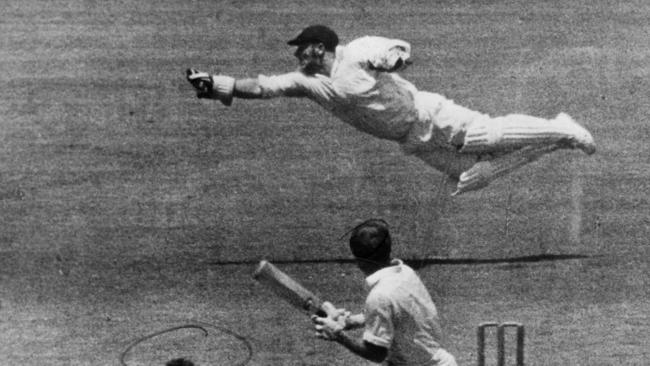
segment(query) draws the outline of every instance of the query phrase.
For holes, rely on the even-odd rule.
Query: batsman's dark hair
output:
[[[177,358],[169,361],[164,365],[167,366],[194,366],[194,363],[191,361],[187,359],[183,358]]]
[[[356,258],[374,262],[383,263],[389,261],[392,247],[392,242],[387,222],[381,219],[370,219],[361,223],[351,230],[351,235],[349,243],[352,253]]]

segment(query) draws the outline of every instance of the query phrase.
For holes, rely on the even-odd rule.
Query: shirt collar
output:
[[[333,76],[337,70],[343,58],[344,53],[345,49],[345,46],[339,45],[335,48],[335,55],[332,67],[330,71],[330,76]]]
[[[403,260],[398,259],[393,259],[388,267],[385,267],[379,270],[368,276],[365,280],[367,288],[369,289],[375,286],[379,281],[388,276],[394,273],[398,273],[402,271]]]
[[[341,45],[338,45],[335,49],[335,58],[337,59],[341,59],[343,58],[343,54],[345,49],[345,46]]]

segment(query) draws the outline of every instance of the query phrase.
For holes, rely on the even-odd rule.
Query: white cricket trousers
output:
[[[576,131],[575,124],[556,118],[550,119],[531,116],[523,114],[511,114],[495,117],[461,106],[439,94],[419,91],[415,98],[415,103],[419,113],[419,126],[414,128],[413,135],[408,137],[410,141],[421,144],[432,143],[437,145],[457,148],[460,152],[479,155],[512,151],[527,146],[538,146],[552,144],[564,138],[573,137]],[[425,149],[423,145],[419,147]]]
[[[401,145],[405,153],[414,155],[440,171],[455,179],[475,165],[480,158],[485,157],[491,160],[497,157],[525,147],[530,148],[520,151],[521,156],[514,162],[505,161],[500,170],[506,172],[531,161],[548,152],[544,148],[564,139],[574,137],[576,130],[575,123],[569,123],[559,118],[549,119],[520,114],[511,114],[495,118],[459,105],[439,94],[420,91],[415,95],[415,103],[419,113],[419,119]]]

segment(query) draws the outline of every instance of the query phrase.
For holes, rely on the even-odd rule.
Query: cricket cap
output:
[[[388,224],[383,220],[379,219],[370,219],[356,226],[352,231],[349,244],[353,255],[358,258],[380,262],[387,261],[390,257],[392,243],[388,228]]]
[[[337,34],[333,30],[326,26],[322,25],[311,25],[302,30],[302,31],[296,38],[292,39],[287,42],[288,45],[297,46],[309,43],[318,42],[322,43],[327,51],[334,52],[339,41]]]

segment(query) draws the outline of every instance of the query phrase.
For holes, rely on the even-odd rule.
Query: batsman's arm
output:
[[[373,362],[380,363],[387,357],[388,349],[384,347],[376,345],[366,341],[362,338],[356,338],[349,335],[344,332],[345,328],[341,321],[333,318],[329,316],[325,317],[312,316],[312,320],[315,324],[315,328],[319,337],[328,340],[337,342],[355,354]]]
[[[375,345],[358,338],[354,338],[345,333],[341,332],[340,331],[334,340],[355,354],[372,362],[379,363],[383,362],[386,358],[388,354],[388,350],[383,347]]]
[[[353,314],[348,316],[345,320],[345,329],[347,330],[360,328],[364,326],[365,324],[365,316],[361,313],[359,314]]]

